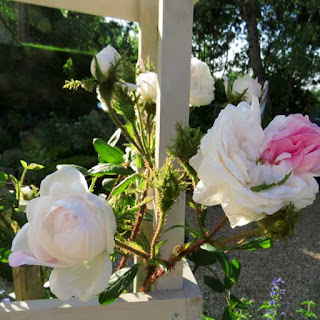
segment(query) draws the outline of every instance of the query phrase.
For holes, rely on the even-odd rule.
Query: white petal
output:
[[[9,257],[9,265],[13,267],[24,265],[44,265],[49,267],[53,267],[57,265],[56,263],[46,263],[37,259],[33,253],[29,245],[28,236],[28,232],[30,227],[30,223],[26,223],[20,230],[13,240],[11,249],[12,253]]]
[[[109,255],[104,252],[90,262],[86,262],[70,268],[54,268],[49,279],[51,291],[61,300],[66,300],[74,296],[78,298],[82,301],[87,301],[103,291],[107,287],[112,271],[112,264]]]
[[[76,169],[72,167],[62,167],[62,168],[53,173],[49,175],[41,182],[40,187],[40,193],[41,197],[49,195],[55,197],[63,195],[64,196],[70,195],[75,196],[77,195],[81,196],[85,195],[89,192],[88,188],[87,183],[84,176]]]

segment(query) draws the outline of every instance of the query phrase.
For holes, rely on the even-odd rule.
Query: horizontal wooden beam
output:
[[[131,21],[139,21],[138,7],[139,5],[138,0],[72,0],[13,0],[20,2],[48,7],[63,9],[79,12],[95,15],[102,16],[106,16],[114,18],[123,19]]]
[[[40,300],[20,301],[8,303],[0,303],[0,320],[24,320],[28,319],[37,320],[86,320],[90,319],[99,320],[113,319],[120,320],[126,320],[130,319],[135,320],[162,320],[166,319],[185,320],[200,320],[202,309],[202,298],[200,290],[192,273],[187,263],[188,262],[184,262],[183,283],[183,289],[174,291],[166,291],[151,293],[132,293],[122,294],[114,303],[104,306],[99,305],[96,298],[87,302],[82,302],[74,298],[64,301],[56,299],[46,299]]]

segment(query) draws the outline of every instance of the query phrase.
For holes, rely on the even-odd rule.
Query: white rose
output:
[[[234,83],[233,84],[232,91],[233,93],[242,94],[246,89],[245,100],[249,103],[253,102],[252,101],[252,97],[255,96],[259,98],[261,94],[261,90],[262,86],[261,85],[258,81],[258,78],[254,79],[252,79],[250,75],[246,74],[244,77],[236,79]]]
[[[10,265],[14,267],[27,264],[36,265],[42,265],[54,268],[49,279],[51,290],[57,297],[64,300],[76,295],[81,301],[86,301],[104,290],[108,284],[112,269],[110,255],[115,249],[114,235],[116,228],[116,221],[111,208],[104,199],[90,193],[84,176],[77,170],[71,167],[65,167],[44,178],[40,187],[40,197],[30,201],[26,213],[29,222],[24,225],[13,240],[12,253],[9,258]]]
[[[146,101],[151,100],[155,103],[156,103],[157,91],[157,74],[153,72],[147,72],[145,73],[141,73],[136,79],[136,83],[138,87],[137,90],[141,96],[143,101]]]
[[[109,45],[108,46],[101,50],[96,56],[98,63],[102,73],[105,75],[107,75],[111,66],[117,63],[121,57],[119,53],[116,50],[116,49]],[[93,57],[91,64],[90,70],[93,77],[98,78],[97,76],[96,63],[95,59]]]
[[[190,93],[190,106],[197,106],[208,105],[213,101],[215,88],[214,85],[214,79],[211,74],[209,68],[207,64],[201,61],[196,58],[191,58],[191,70]]]
[[[20,200],[30,200],[32,199],[34,194],[32,189],[28,186],[25,186],[21,188]]]
[[[194,201],[210,206],[220,204],[228,218],[232,227],[245,225],[263,218],[268,214],[273,214],[291,202],[295,205],[296,209],[300,209],[312,203],[318,190],[317,183],[311,175],[291,175],[287,182],[280,186],[273,187],[259,192],[252,191],[250,187],[259,186],[265,182],[269,184],[281,181],[292,170],[284,165],[279,166],[259,163],[260,151],[264,135],[260,122],[260,109],[257,97],[253,97],[252,106],[245,102],[240,103],[237,107],[229,105],[220,113],[213,126],[203,138],[198,153],[190,159],[190,163],[196,170],[200,181],[196,187],[193,197]]]

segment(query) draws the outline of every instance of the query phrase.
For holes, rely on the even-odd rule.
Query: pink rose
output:
[[[286,163],[288,167],[294,169],[296,173],[304,173],[308,172],[316,175],[320,175],[320,129],[316,124],[311,123],[308,116],[303,116],[300,114],[293,114],[295,115],[283,116],[283,115],[275,117],[273,121],[268,126],[264,131],[265,135],[261,150],[262,150],[261,159],[272,164]]]

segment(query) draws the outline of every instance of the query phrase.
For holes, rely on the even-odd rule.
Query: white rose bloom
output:
[[[259,98],[261,95],[261,91],[262,85],[258,82],[258,78],[254,79],[252,79],[250,75],[246,74],[244,77],[236,79],[234,83],[233,84],[232,91],[233,93],[242,94],[246,89],[245,100],[249,103],[253,102],[252,101],[252,97],[255,96]]]
[[[220,113],[213,126],[203,138],[198,153],[190,159],[190,164],[197,172],[200,181],[196,187],[193,197],[194,201],[209,206],[220,204],[229,220],[232,227],[245,225],[263,218],[268,214],[272,214],[292,202],[298,210],[314,202],[318,187],[314,178],[310,175],[296,175],[292,174],[285,184],[258,192],[251,191],[251,187],[258,186],[265,182],[269,184],[281,181],[292,169],[284,166],[272,166],[268,164],[260,164],[256,162],[260,157],[260,149],[264,136],[260,123],[260,109],[257,97],[253,97],[253,102],[251,106],[247,102],[242,102],[236,107],[230,104]]]
[[[116,49],[109,45],[108,46],[101,50],[96,56],[96,58],[100,67],[101,71],[104,75],[107,75],[111,66],[118,62],[121,57],[120,55],[116,50]],[[96,67],[96,62],[94,58],[93,57],[91,64],[90,70],[93,77],[97,78]]]
[[[157,91],[157,74],[153,72],[147,72],[145,73],[141,73],[136,79],[136,83],[138,87],[137,90],[140,94],[144,102],[145,101],[151,100],[155,103],[156,103]]]
[[[49,280],[52,292],[60,299],[65,300],[76,295],[80,300],[86,301],[103,291],[108,284],[112,269],[110,258],[115,246],[114,235],[116,228],[115,217],[110,206],[103,198],[90,193],[84,176],[77,170],[71,167],[65,167],[44,178],[40,187],[40,197],[30,201],[26,211],[28,220],[13,240],[12,253],[9,257],[9,262],[11,266],[15,267],[27,264],[54,267]]]
[[[21,188],[20,200],[31,200],[33,196],[33,191],[29,186],[25,186]]]
[[[214,98],[214,93],[215,89],[214,84],[214,79],[211,74],[208,65],[204,62],[203,62],[196,58],[191,58],[191,68],[190,91],[190,106],[201,106],[210,104]]]

